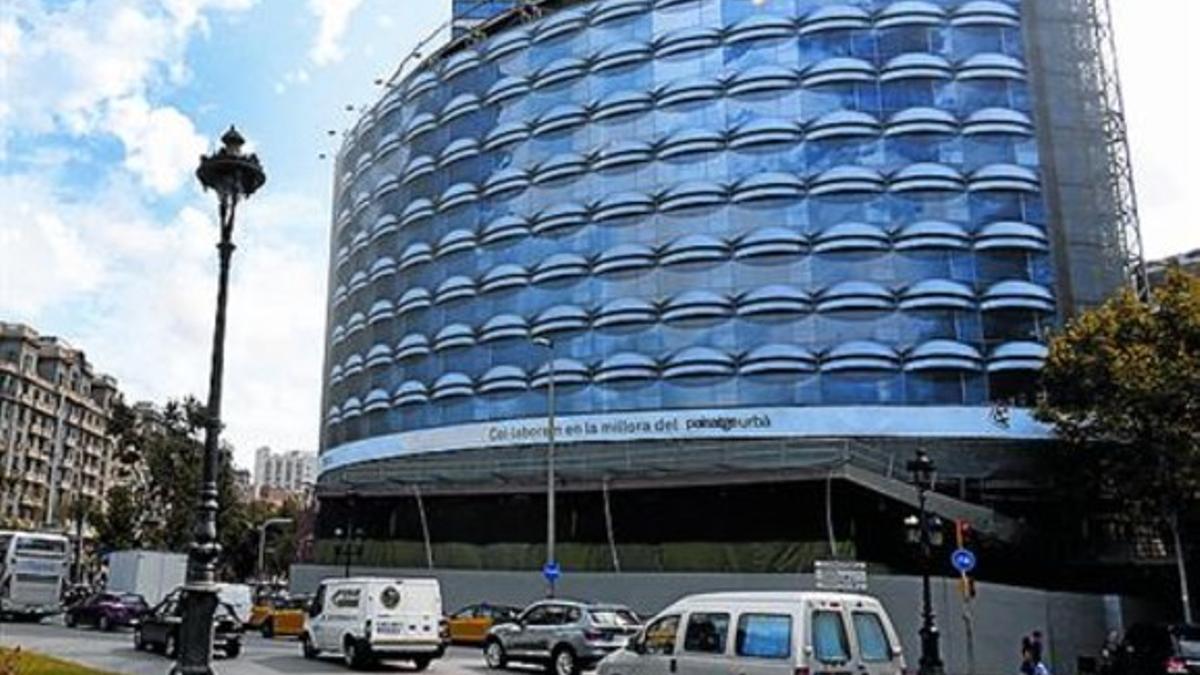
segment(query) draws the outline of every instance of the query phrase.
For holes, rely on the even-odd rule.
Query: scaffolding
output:
[[[1086,14],[1090,20],[1090,29],[1083,39],[1091,41],[1087,50],[1095,57],[1087,61],[1091,68],[1089,73],[1100,95],[1101,117],[1109,164],[1102,179],[1106,181],[1111,192],[1113,215],[1118,224],[1122,259],[1128,281],[1140,298],[1147,299],[1149,291],[1135,185],[1112,17],[1111,0],[1077,0],[1085,5]]]

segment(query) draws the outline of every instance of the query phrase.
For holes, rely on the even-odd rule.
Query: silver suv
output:
[[[485,660],[489,668],[500,669],[513,662],[542,664],[554,675],[573,675],[592,666],[609,654],[624,647],[627,641],[641,630],[640,621],[636,614],[624,606],[599,604],[564,600],[548,600],[533,604],[524,610],[515,623],[496,626],[489,631],[484,647]]]

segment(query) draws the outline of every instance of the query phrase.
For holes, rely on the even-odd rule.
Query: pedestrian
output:
[[[1032,655],[1032,638],[1027,635],[1022,637],[1020,650],[1021,662],[1019,672],[1023,675],[1035,675],[1035,662]]]
[[[1030,643],[1031,655],[1034,663],[1039,664],[1043,662],[1043,637],[1040,630],[1034,630],[1031,636]]]

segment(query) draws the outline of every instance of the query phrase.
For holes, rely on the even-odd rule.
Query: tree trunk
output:
[[[1181,539],[1179,517],[1178,512],[1170,514],[1169,523],[1173,538],[1183,608],[1184,622],[1190,625],[1193,621],[1189,593],[1189,588],[1185,557],[1186,553]]]

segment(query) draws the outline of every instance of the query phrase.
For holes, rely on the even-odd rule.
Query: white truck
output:
[[[137,550],[116,551],[109,555],[109,569],[106,590],[113,592],[125,592],[140,594],[151,607],[155,606],[171,591],[184,584],[186,579],[187,559],[186,554],[155,551]]]

